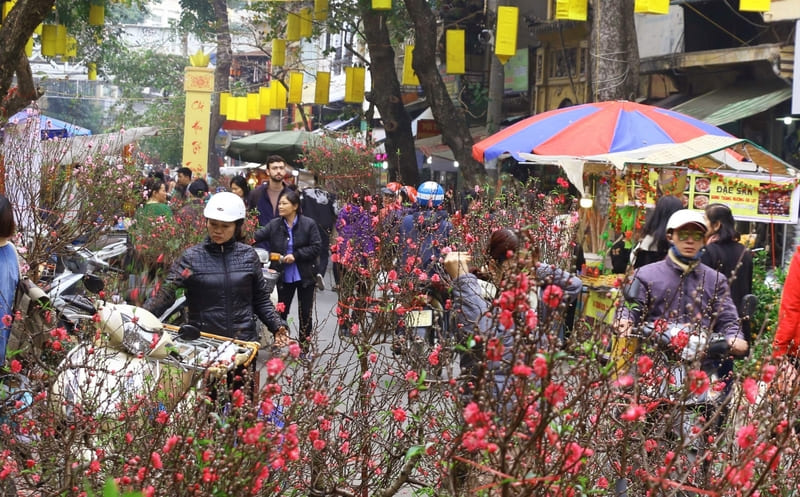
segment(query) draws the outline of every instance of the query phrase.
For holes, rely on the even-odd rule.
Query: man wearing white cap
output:
[[[672,246],[664,260],[643,266],[634,275],[634,280],[626,297],[627,305],[619,306],[616,316],[618,330],[625,334],[643,323],[662,319],[672,323],[686,323],[697,324],[699,328],[715,332],[725,337],[730,345],[730,352],[734,355],[745,355],[748,345],[740,326],[736,307],[732,301],[726,277],[720,273],[700,262],[700,254],[708,228],[702,212],[683,209],[672,214],[667,224],[667,238]]]

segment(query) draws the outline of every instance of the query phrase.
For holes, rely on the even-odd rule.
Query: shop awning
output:
[[[671,110],[682,113],[701,120],[712,125],[719,126],[763,112],[791,98],[792,89],[783,82],[773,83],[755,83],[751,85],[732,86],[712,91],[675,106]]]
[[[415,147],[425,155],[431,157],[437,157],[451,161],[455,159],[454,155],[449,146],[443,143],[443,137],[440,135],[431,137],[418,139],[415,140]],[[490,135],[486,127],[475,127],[469,130],[475,142],[480,141]]]

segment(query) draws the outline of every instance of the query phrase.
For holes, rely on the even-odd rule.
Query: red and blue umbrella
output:
[[[633,150],[651,145],[683,142],[704,135],[732,136],[721,129],[689,116],[662,108],[625,101],[610,101],[579,105],[541,113],[522,120],[475,144],[472,150],[473,157],[480,162],[492,161],[502,154],[509,153],[517,160],[520,152],[547,155],[585,156]]]

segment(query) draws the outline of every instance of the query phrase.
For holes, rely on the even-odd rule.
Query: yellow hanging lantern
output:
[[[94,26],[104,26],[104,5],[100,4],[90,4],[89,15],[89,25]]]
[[[233,121],[240,122],[248,122],[248,104],[246,96],[238,96],[232,97],[234,108]]]
[[[282,39],[272,39],[272,67],[280,67],[285,65],[286,40]]]
[[[265,116],[270,114],[272,110],[272,106],[273,94],[269,86],[263,86],[259,88],[259,111],[260,115]]]
[[[41,43],[41,53],[43,56],[52,57],[56,56],[56,38],[57,34],[56,29],[56,25],[48,24],[42,26]]]
[[[221,116],[228,116],[231,93],[229,92],[220,92],[220,99],[219,112]]]
[[[57,55],[63,55],[66,53],[67,35],[66,26],[58,24],[60,25],[56,25],[56,42],[55,49]]]
[[[586,21],[588,12],[588,4],[587,0],[556,0],[556,19],[563,20],[569,20]]]
[[[517,29],[518,25],[518,7],[500,6],[497,11],[497,24],[495,36],[495,54],[503,65],[516,54]]]
[[[287,91],[284,85],[279,81],[275,81],[271,86],[273,93],[273,102],[272,100],[274,110],[286,110],[287,106]]]
[[[301,72],[294,71],[289,73],[289,87],[288,102],[292,104],[299,104],[302,102],[303,84],[303,73]]]
[[[15,5],[16,4],[16,0],[7,0],[3,3],[2,8],[2,21],[6,21],[5,20],[11,10]]]
[[[71,36],[67,36],[66,39],[64,57],[70,59],[76,57],[77,53],[77,39]]]
[[[300,38],[309,38],[312,36],[313,32],[312,16],[313,16],[311,9],[305,8],[301,10],[299,15],[300,19]]]
[[[372,0],[372,9],[375,10],[391,10],[392,6],[392,0]]]
[[[26,43],[24,51],[25,51],[25,55],[30,58],[31,56],[32,58],[34,41],[32,37],[31,36]]]
[[[88,66],[88,72],[87,79],[90,81],[95,81],[97,78],[97,68],[96,63],[89,63]]]
[[[289,13],[287,17],[286,38],[289,41],[299,41],[301,36],[300,31],[301,20],[299,14],[295,13]]]
[[[361,67],[345,67],[346,83],[344,102],[349,103],[362,103],[364,99],[365,87],[365,68]]]
[[[317,72],[316,77],[315,96],[314,103],[320,105],[324,105],[329,103],[330,85],[331,76],[330,72]]]
[[[740,0],[739,11],[756,12],[766,12],[770,10],[771,6],[771,0]]]
[[[446,72],[449,74],[465,74],[465,31],[461,29],[451,29],[446,31]]]
[[[634,7],[635,13],[652,14],[658,14],[663,15],[669,13],[669,0],[635,0]]]
[[[329,4],[328,0],[314,0],[314,19],[320,21],[328,19],[328,8]]]
[[[417,76],[413,69],[413,57],[414,45],[406,45],[404,55],[405,53],[403,65],[402,82],[403,85],[416,86],[420,84]]]
[[[248,93],[246,99],[247,97],[247,118],[249,122],[249,120],[258,119],[261,117],[260,110],[260,97],[259,93]]]

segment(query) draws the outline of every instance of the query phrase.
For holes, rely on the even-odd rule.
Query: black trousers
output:
[[[279,302],[284,304],[284,309],[280,314],[282,319],[286,320],[296,291],[298,296],[299,334],[298,339],[300,344],[304,351],[308,351],[310,343],[309,339],[313,328],[312,317],[316,287],[313,283],[303,286],[303,280],[298,282],[290,283],[281,282],[278,286],[278,298]]]

